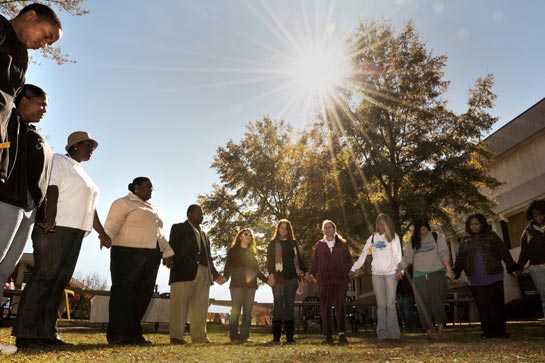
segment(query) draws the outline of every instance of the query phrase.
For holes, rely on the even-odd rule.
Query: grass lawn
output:
[[[423,334],[403,334],[400,341],[378,342],[372,330],[348,334],[349,346],[327,346],[321,344],[322,337],[315,326],[310,334],[296,334],[297,345],[284,344],[273,346],[265,344],[271,337],[267,331],[260,328],[252,328],[251,339],[255,342],[242,345],[230,345],[228,337],[227,327],[214,324],[209,325],[209,337],[216,342],[212,344],[189,344],[185,346],[174,346],[169,344],[168,331],[153,332],[150,327],[146,327],[145,338],[153,342],[153,346],[138,346],[110,347],[106,342],[104,330],[83,323],[78,325],[59,323],[63,340],[76,344],[71,347],[42,350],[36,349],[21,349],[17,354],[10,356],[0,356],[0,362],[89,362],[210,362],[215,363],[234,362],[291,362],[311,363],[328,362],[383,362],[432,363],[436,362],[471,363],[505,363],[545,362],[545,324],[541,322],[511,322],[507,328],[513,338],[505,340],[480,340],[478,324],[450,327],[446,331],[448,335],[447,340],[428,342]],[[10,337],[11,327],[3,326],[0,330],[0,341],[14,343],[14,338]]]

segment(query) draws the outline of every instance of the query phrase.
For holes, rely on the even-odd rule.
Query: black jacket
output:
[[[268,282],[265,276],[259,269],[257,258],[250,248],[243,248],[235,246],[229,249],[224,272],[224,276],[231,279],[230,284],[230,288],[257,288],[257,277],[264,282]]]
[[[52,151],[37,131],[35,127],[23,121],[18,112],[14,109],[11,116],[8,131],[10,141],[8,178],[5,183],[0,183],[0,201],[28,210],[34,207],[39,207],[45,198],[52,166]]]
[[[0,17],[0,180],[5,180],[7,176],[9,160],[9,149],[1,147],[4,143],[8,141],[8,125],[15,97],[25,83],[25,75],[28,64],[28,52],[24,44],[20,42],[13,28],[9,22],[5,17],[1,16]]]
[[[517,265],[512,258],[505,244],[495,232],[489,231],[490,232],[476,234],[464,237],[460,245],[453,270],[454,270],[457,279],[463,269],[466,273],[466,275],[471,276],[474,274],[474,257],[479,247],[481,256],[484,262],[485,268],[488,274],[495,274],[503,272],[503,268],[501,261],[505,262],[508,272],[512,272],[519,269]]]
[[[169,242],[174,252],[174,263],[170,271],[170,275],[169,284],[182,281],[193,281],[197,273],[199,258],[199,253],[198,242],[193,227],[187,219],[184,223],[174,224],[171,229]],[[207,235],[203,232],[206,238],[208,265],[212,274],[213,281],[215,281],[220,275],[215,268],[210,253],[210,243]]]
[[[296,278],[298,277],[295,265],[295,255],[296,253],[300,269],[303,273],[308,271],[300,255],[299,250],[295,241],[287,240],[285,241],[281,241],[282,247],[282,253],[283,269],[281,278],[285,280]],[[276,243],[273,239],[269,244],[267,250],[267,269],[269,274],[274,274],[276,269],[275,268],[276,256],[275,245]],[[279,275],[274,277],[278,279]]]
[[[529,260],[531,265],[537,265],[545,263],[545,233],[539,231],[532,227],[532,222],[530,222],[525,229],[521,237],[521,252],[519,257],[518,264],[522,269]]]

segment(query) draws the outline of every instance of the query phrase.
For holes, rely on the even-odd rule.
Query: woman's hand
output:
[[[51,219],[47,218],[44,222],[37,224],[43,229],[44,233],[53,232],[55,232],[56,223],[55,219]]]
[[[112,244],[112,241],[110,237],[104,232],[100,234],[99,233],[100,247],[101,248],[103,247],[110,248]]]
[[[270,287],[273,287],[275,285],[275,281],[274,274],[270,274],[272,275],[269,275],[267,283]]]
[[[304,278],[305,278],[305,280],[309,283],[316,283],[316,281],[314,277],[311,275],[313,274],[307,273]]]

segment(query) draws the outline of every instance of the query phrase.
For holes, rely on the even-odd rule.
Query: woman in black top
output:
[[[230,289],[232,303],[232,307],[230,315],[230,338],[232,343],[240,343],[248,341],[251,322],[254,298],[257,287],[257,278],[267,283],[267,278],[259,269],[256,254],[255,240],[251,230],[246,228],[238,232],[228,252],[224,273],[225,278],[231,278]],[[239,333],[239,318],[242,310],[244,311]]]
[[[519,267],[523,268],[529,260],[529,271],[541,299],[543,312],[545,316],[545,200],[533,200],[526,209],[526,217],[529,222],[522,234],[521,239],[521,251],[518,262]]]
[[[287,343],[294,343],[294,322],[295,318],[294,311],[295,296],[302,281],[302,275],[308,271],[302,260],[295,240],[292,225],[287,219],[281,219],[278,223],[273,238],[268,245],[267,254],[267,267],[269,274],[269,284],[273,289],[273,295],[274,299],[273,308],[273,343],[279,343],[282,329],[282,320],[284,323],[284,328]]]

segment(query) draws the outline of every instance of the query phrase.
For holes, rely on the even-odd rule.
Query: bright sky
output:
[[[287,121],[302,129],[311,119],[313,108],[305,106],[309,87],[327,87],[331,74],[319,68],[338,63],[346,37],[354,30],[360,19],[388,19],[399,32],[410,19],[434,55],[448,55],[446,78],[452,81],[448,97],[450,106],[459,112],[463,112],[468,90],[478,76],[493,72],[496,82],[494,91],[498,96],[492,115],[499,117],[497,129],[543,98],[544,75],[542,61],[545,55],[543,45],[545,2],[538,0],[519,2],[504,0],[489,1],[357,0],[321,1],[316,0],[230,1],[194,0],[176,1],[164,0],[146,1],[138,0],[88,1],[86,7],[91,13],[78,18],[60,12],[65,34],[58,45],[78,63],[60,66],[39,58],[40,65],[31,64],[26,80],[43,88],[49,95],[48,112],[39,126],[56,152],[63,153],[68,133],[77,130],[88,130],[100,145],[84,168],[102,190],[97,211],[104,222],[112,200],[127,194],[127,185],[136,176],[149,176],[156,187],[151,201],[164,220],[167,238],[172,224],[184,221],[186,208],[201,194],[208,193],[217,176],[210,166],[218,146],[242,137],[247,122],[259,120],[266,116]],[[96,272],[109,280],[109,250],[98,250],[98,237],[93,233],[85,239],[76,270],[84,274]],[[211,289],[211,298],[229,299],[228,283]],[[168,291],[168,270],[161,266],[158,279],[161,292]],[[273,301],[269,287],[259,289],[256,300],[262,302]],[[322,62],[303,63],[308,54],[318,54]],[[311,67],[326,79],[313,77]],[[25,251],[33,251],[30,242]]]

